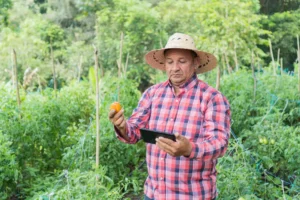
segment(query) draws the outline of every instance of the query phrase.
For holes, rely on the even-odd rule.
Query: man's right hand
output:
[[[109,119],[114,126],[118,129],[121,135],[124,139],[128,140],[128,137],[126,131],[126,121],[124,115],[124,109],[122,109],[118,112],[117,112],[114,110],[110,110],[109,115],[108,113]]]

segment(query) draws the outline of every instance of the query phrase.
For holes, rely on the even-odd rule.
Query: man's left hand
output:
[[[192,150],[192,146],[189,140],[185,137],[177,133],[175,134],[176,140],[176,142],[166,138],[160,137],[156,139],[156,144],[159,148],[172,156],[176,157],[179,156],[189,156]]]

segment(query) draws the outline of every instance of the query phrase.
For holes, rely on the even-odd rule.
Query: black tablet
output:
[[[142,138],[144,142],[149,143],[155,144],[156,143],[155,139],[158,137],[164,137],[170,139],[174,141],[176,141],[175,135],[163,132],[157,131],[141,128],[140,131]]]

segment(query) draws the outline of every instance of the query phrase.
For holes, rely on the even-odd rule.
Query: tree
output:
[[[11,7],[12,9],[13,4],[11,0],[0,0],[0,27],[1,29],[1,24],[5,25],[6,27],[8,24],[8,15],[9,17],[8,11]]]
[[[297,58],[297,38],[296,40],[297,35],[300,35],[300,9],[299,9],[295,11],[288,11],[281,13],[276,13],[263,20],[262,21],[263,27],[268,30],[272,31],[272,37],[271,35],[272,42],[273,52],[277,52],[280,48],[280,57],[283,58],[283,66],[290,71],[294,69],[293,65]],[[269,63],[271,59],[270,57],[266,57],[266,62]],[[270,46],[263,46],[262,48],[266,51]]]
[[[160,16],[151,6],[151,4],[137,0],[116,0],[112,1],[112,6],[108,6],[101,10],[97,14],[97,43],[99,44],[100,50],[101,63],[105,69],[117,69],[117,61],[119,60],[121,37],[120,38],[122,32],[124,36],[122,51],[122,62],[125,66],[128,55],[128,76],[141,82],[140,88],[142,90],[149,85],[150,76],[149,75],[152,69],[148,66],[145,65],[144,58],[144,54],[148,51],[154,48],[160,48],[160,43],[161,35],[165,32],[161,30]]]
[[[226,0],[222,1],[214,0],[196,0],[184,2],[183,1],[167,0],[158,5],[157,9],[162,16],[164,27],[169,34],[176,32],[181,32],[190,33],[194,36],[199,48],[215,54],[221,59],[228,56],[228,63],[234,63],[235,52],[244,64],[250,63],[251,51],[255,51],[258,55],[265,55],[257,46],[258,44],[266,42],[259,37],[267,32],[261,28],[259,23],[262,16],[258,15],[259,3],[257,0],[248,1],[244,0]]]
[[[273,14],[277,12],[283,12],[292,10],[296,10],[300,8],[300,0],[260,0],[261,9],[260,10],[261,13],[269,15]]]

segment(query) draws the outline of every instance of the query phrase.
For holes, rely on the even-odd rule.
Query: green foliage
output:
[[[265,14],[270,15],[276,13],[288,11],[295,10],[299,9],[300,5],[300,1],[298,0],[274,0],[270,1],[266,0],[260,0],[261,6],[261,10],[260,10],[262,14]]]
[[[74,140],[70,135],[66,135],[68,127],[73,123],[77,123],[81,120],[87,122],[93,109],[93,102],[89,97],[89,91],[84,84],[75,84],[68,88],[63,88],[60,92],[56,93],[50,90],[43,91],[42,93],[33,93],[22,97],[22,105],[20,111],[17,106],[14,99],[4,99],[1,103],[3,108],[0,117],[1,131],[6,134],[12,143],[11,148],[14,152],[16,157],[16,161],[20,168],[21,177],[18,179],[24,183],[19,185],[20,188],[26,187],[40,174],[47,173],[59,168],[63,150],[67,147],[73,145]]]
[[[0,0],[0,29],[2,25],[2,24],[6,26],[8,25],[8,20],[9,22],[8,17],[8,11],[12,6],[13,4],[11,0]]]
[[[145,158],[145,145],[141,142],[135,145],[128,145],[117,141],[113,127],[107,117],[110,103],[119,100],[128,118],[137,104],[141,92],[151,84],[165,80],[165,75],[144,64],[144,55],[147,51],[164,46],[169,35],[179,31],[193,35],[199,48],[216,54],[219,59],[219,66],[223,70],[220,90],[229,98],[232,114],[232,130],[240,139],[236,141],[231,139],[228,152],[220,161],[218,166],[220,199],[290,199],[299,197],[299,151],[300,97],[296,87],[298,83],[297,77],[292,74],[281,74],[279,69],[276,76],[271,75],[271,68],[256,66],[256,88],[253,87],[254,81],[250,71],[243,69],[230,74],[224,71],[224,57],[228,58],[230,66],[235,66],[234,58],[236,52],[240,68],[249,68],[252,49],[258,57],[264,56],[269,51],[267,41],[262,36],[269,36],[270,32],[264,30],[261,26],[271,31],[274,52],[280,48],[285,68],[287,62],[294,64],[296,52],[295,35],[299,30],[298,11],[276,14],[267,18],[258,14],[260,7],[258,0],[238,0],[214,1],[202,0],[182,1],[166,0],[162,1],[154,0],[141,1],[135,0],[91,1],[86,0],[68,1],[46,1],[42,0],[26,1],[18,0],[0,2],[0,77],[0,199],[123,199],[141,193],[146,175],[145,164],[142,169],[138,169]],[[99,71],[100,85],[100,168],[95,170],[95,82],[93,45],[99,49],[99,62],[105,71]],[[21,96],[21,107],[17,106],[14,88],[11,87],[12,71],[11,53],[13,48],[17,51],[18,74]],[[66,84],[58,91],[45,88],[51,84],[52,71],[51,46],[53,47],[54,64],[57,71],[57,78]],[[27,69],[39,69],[31,79],[30,89],[24,86]],[[216,71],[198,76],[215,86]],[[121,73],[118,74],[117,62],[120,56],[121,31],[124,35],[121,59]],[[280,177],[286,181],[282,187]],[[258,45],[262,45],[263,53]]]
[[[122,70],[124,73],[128,70],[129,74],[128,77],[135,79],[148,87],[149,81],[149,73],[152,69],[144,65],[144,54],[148,51],[160,47],[159,43],[163,32],[159,23],[159,15],[155,10],[151,9],[151,5],[145,2],[136,0],[132,1],[133,0],[113,0],[113,6],[108,6],[97,13],[97,42],[100,46],[101,62],[104,69],[112,69],[113,71],[117,71],[117,62],[120,58],[121,31],[124,36],[123,42],[121,64],[122,62],[122,69],[125,68],[128,56],[128,63],[127,70]],[[143,11],[147,10],[147,12]]]
[[[293,64],[297,58],[297,35],[300,35],[300,24],[299,20],[300,16],[300,9],[294,11],[289,11],[281,13],[276,13],[262,20],[262,24],[264,28],[272,32],[272,36],[271,38],[274,55],[276,60],[277,51],[280,49],[280,58],[283,58],[283,67],[288,68],[289,72],[294,70]],[[271,61],[271,57],[269,55],[266,59],[267,64]],[[263,49],[268,53],[269,46],[265,46]],[[279,65],[281,63],[276,63]]]
[[[13,184],[13,182],[17,181],[19,173],[15,155],[12,150],[11,147],[12,142],[9,141],[8,136],[4,134],[0,131],[0,199],[6,199],[13,193],[15,188],[13,188],[9,187]]]
[[[64,170],[59,176],[58,179],[54,180],[50,177],[44,179],[40,179],[36,181],[33,186],[34,193],[32,192],[34,195],[33,197],[28,199],[42,200],[59,199],[57,200],[85,199],[89,200],[98,199],[122,199],[123,193],[118,186],[112,181],[110,177],[106,175],[106,171],[104,167],[100,167],[97,171],[91,171],[81,172],[80,170],[76,170],[69,172],[68,170]],[[46,187],[48,186],[52,186],[52,188]],[[46,188],[46,192],[44,191]]]
[[[215,54],[221,59],[224,55],[228,56],[230,66],[235,65],[234,62],[235,52],[237,55],[240,63],[250,63],[250,49],[261,55],[265,54],[256,45],[266,42],[260,38],[263,34],[269,34],[261,28],[259,22],[262,16],[257,14],[259,4],[257,0],[249,1],[234,0],[218,1],[195,0],[186,2],[182,1],[167,0],[162,2],[157,8],[160,14],[162,14],[163,24],[169,35],[175,32],[181,32],[193,34],[199,48]],[[182,10],[186,10],[183,14]]]

